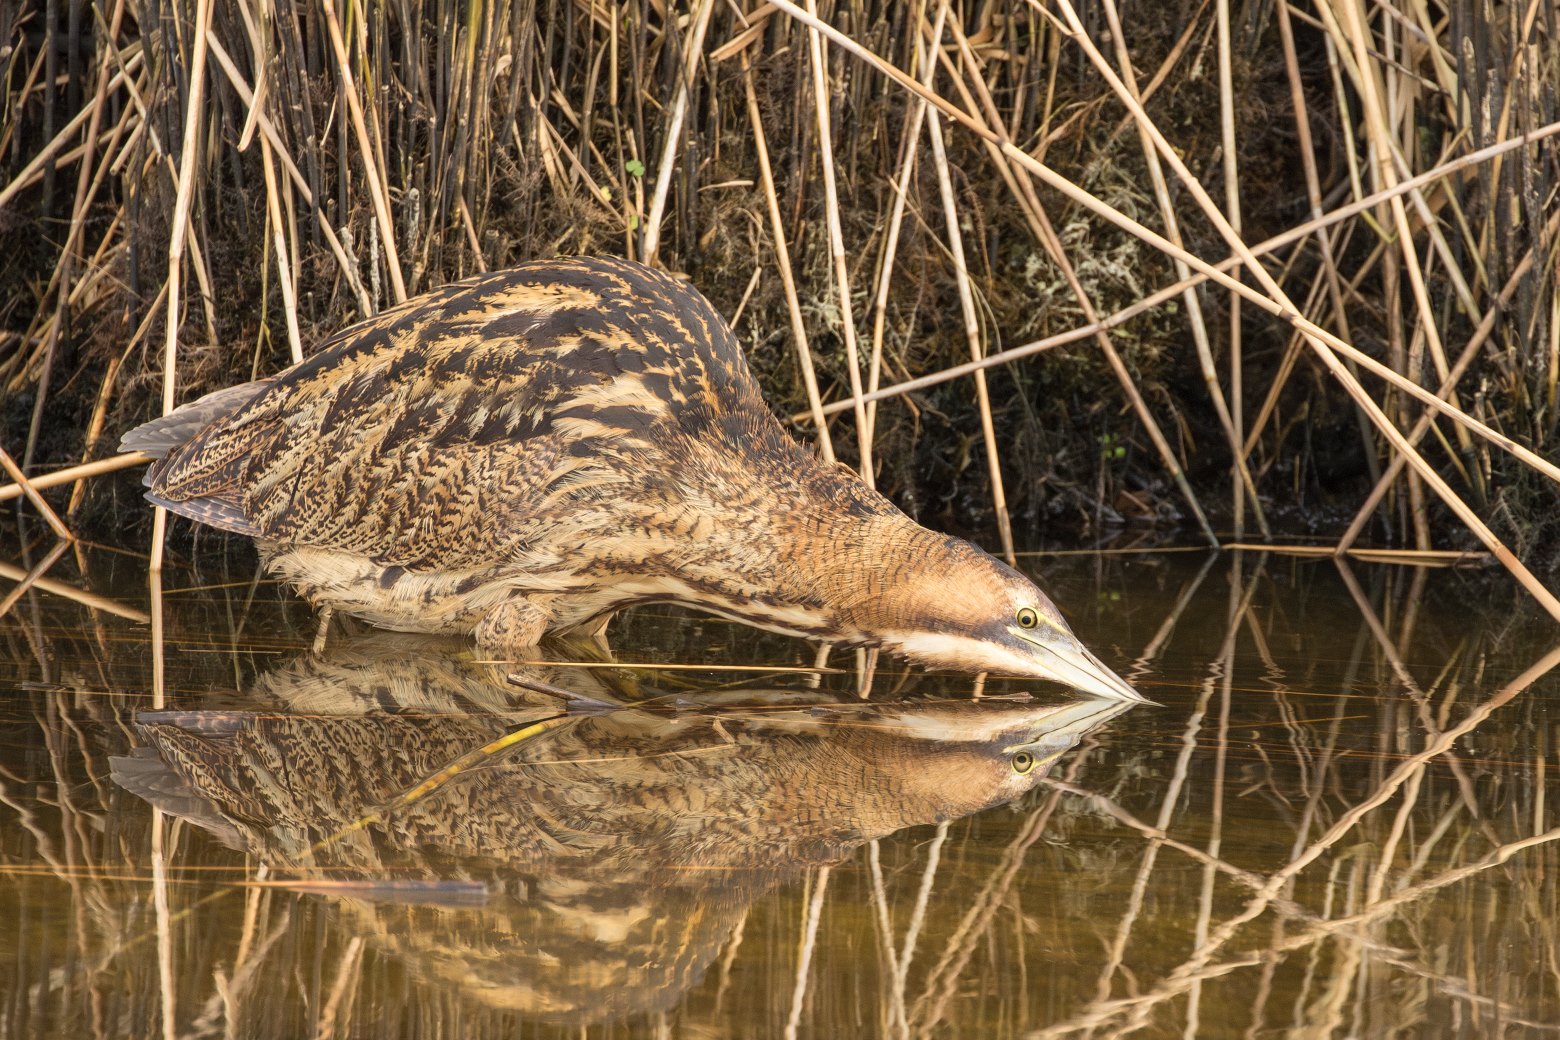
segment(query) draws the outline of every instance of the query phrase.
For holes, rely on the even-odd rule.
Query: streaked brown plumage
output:
[[[725,690],[717,703],[671,712],[633,706],[551,720],[517,743],[474,761],[471,756],[557,710],[525,708],[499,669],[441,647],[382,636],[336,645],[323,657],[306,656],[261,677],[245,697],[252,711],[143,712],[135,728],[149,746],[112,764],[121,785],[266,864],[269,880],[335,898],[347,926],[436,986],[456,988],[473,999],[555,1021],[583,1022],[668,1006],[701,975],[756,898],[811,866],[839,863],[865,842],[911,826],[960,817],[1023,795],[1076,741],[1127,707],[1093,700],[1060,704],[1005,700],[868,704],[819,691]],[[599,670],[528,668],[527,677],[597,703],[613,698]]]
[[[147,475],[148,499],[184,515],[256,538],[268,567],[313,600],[396,630],[471,633],[486,647],[512,653],[553,630],[599,630],[615,611],[636,603],[671,600],[775,630],[848,644],[880,646],[928,664],[1052,678],[1103,697],[1140,698],[1077,642],[1052,603],[1029,580],[970,544],[916,524],[844,468],[823,465],[787,435],[767,409],[729,327],[698,292],[662,274],[623,260],[568,258],[531,263],[435,290],[337,334],[306,361],[274,376],[209,396],[127,434],[122,447],[160,457]]]

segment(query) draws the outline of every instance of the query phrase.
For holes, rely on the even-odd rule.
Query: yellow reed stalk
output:
[[[825,194],[826,222],[833,261],[834,282],[847,372],[858,434],[859,456],[858,469],[860,477],[869,488],[876,486],[870,441],[865,433],[867,426],[851,298],[848,265],[846,261],[836,182],[836,164],[830,120],[830,102],[823,40],[817,31],[808,30],[814,99],[814,110]],[[815,5],[815,0],[808,0],[810,8]]]
[[[768,154],[767,143],[747,55],[742,53],[742,67],[748,114],[763,189],[794,343],[801,368],[804,386],[818,437],[820,452],[825,462],[832,464],[836,458],[822,403],[805,325],[802,317],[781,213]]]
[[[367,133],[365,118],[333,0],[321,0],[323,11],[341,82],[341,93],[346,101],[363,168],[368,182],[371,203],[374,209],[396,304],[404,302],[407,297],[396,246],[396,231],[390,215],[388,192],[381,176],[380,164],[375,159],[377,152]]]

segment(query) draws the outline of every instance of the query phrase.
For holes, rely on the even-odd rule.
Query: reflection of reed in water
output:
[[[454,985],[485,1003],[556,1021],[590,1021],[669,1006],[700,977],[755,898],[810,866],[838,862],[864,842],[907,827],[966,815],[1021,795],[1086,732],[1123,709],[1104,701],[1043,706],[1021,701],[863,704],[816,691],[725,691],[716,702],[666,712],[642,705],[571,716],[522,704],[500,674],[456,652],[415,653],[402,639],[365,641],[275,671],[257,684],[278,712],[164,712],[140,714],[137,726],[149,745],[115,762],[115,778],[125,787],[308,885],[326,882],[356,929],[430,979]],[[527,677],[599,703],[617,694],[602,673],[554,667]],[[475,761],[470,754],[529,728],[529,736]],[[406,794],[459,761],[464,766],[415,798]]]

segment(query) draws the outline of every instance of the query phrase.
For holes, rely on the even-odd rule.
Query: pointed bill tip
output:
[[[1082,693],[1101,698],[1142,703],[1152,703],[1082,646],[1065,646],[1047,645],[1055,672],[1055,678]]]

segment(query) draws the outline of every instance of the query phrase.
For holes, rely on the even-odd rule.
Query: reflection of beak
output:
[[[1024,630],[1016,627],[1009,627],[1008,632],[1042,651],[1043,665],[1050,677],[1080,692],[1101,698],[1141,702],[1147,700],[1081,645],[1074,642],[1040,641]]]
[[[1107,702],[1097,699],[1085,699],[1057,706],[1025,734],[1025,740],[1003,747],[1003,753],[1008,754],[1023,749],[1031,751],[1039,760],[1042,766],[1048,765],[1066,751],[1072,748],[1084,737],[1122,713],[1130,710],[1131,705],[1117,698]]]

